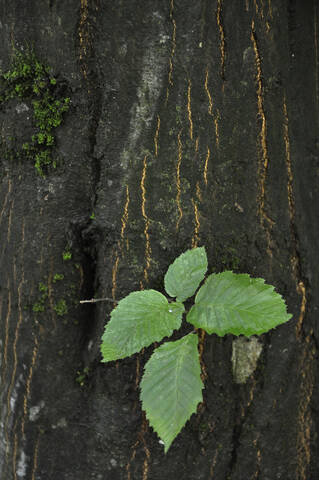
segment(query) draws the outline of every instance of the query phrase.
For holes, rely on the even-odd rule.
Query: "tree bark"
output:
[[[0,0],[0,47],[2,72],[8,70],[14,51],[30,47],[69,86],[71,107],[58,131],[56,155],[63,160],[42,179],[31,162],[1,158],[0,173],[0,360],[0,479],[103,480],[209,479],[222,480],[319,479],[317,358],[319,279],[317,274],[319,182],[319,106],[318,7],[316,1],[243,0],[234,2],[177,0],[153,1],[50,0],[36,1]],[[204,401],[166,454],[141,411],[138,387],[144,365],[153,349],[109,365],[100,363],[100,339],[113,302],[79,304],[82,299],[109,297],[115,301],[140,288],[163,289],[163,278],[169,264],[185,249],[203,245],[207,248],[210,272],[228,269],[265,278],[284,296],[294,319],[258,339],[244,342],[231,337],[202,336],[201,345],[205,382]],[[28,130],[31,119],[18,113],[14,101],[1,108],[2,138],[8,121],[19,132]],[[45,311],[34,312],[34,305],[42,301]],[[57,307],[62,300],[68,311],[63,314]],[[47,297],[41,299],[41,284],[47,288]],[[72,259],[63,259],[64,251],[71,251]]]

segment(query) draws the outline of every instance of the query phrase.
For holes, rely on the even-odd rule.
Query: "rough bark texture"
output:
[[[117,1],[87,0],[0,0],[0,52],[2,71],[8,70],[14,49],[32,45],[37,56],[68,84],[72,104],[58,133],[57,153],[63,160],[57,169],[40,178],[31,162],[1,159],[0,174],[0,345],[1,349],[0,480],[100,480],[213,479],[217,480],[276,479],[316,480],[319,476],[318,411],[318,325],[319,277],[317,272],[319,183],[319,107],[318,22],[319,8],[316,1],[226,0]],[[166,454],[142,415],[138,398],[138,385],[144,364],[152,350],[113,364],[100,364],[99,343],[111,303],[79,306],[79,299],[104,296],[118,299],[139,288],[163,288],[163,276],[170,262],[181,252],[195,245],[206,245],[211,271],[230,269],[264,277],[285,297],[294,319],[261,338],[263,348],[255,369],[244,383],[236,383],[232,371],[232,336],[223,339],[210,336],[202,339],[203,361],[206,373],[204,402]],[[29,129],[32,118],[19,113],[14,100],[1,108],[2,137],[8,121],[15,125],[17,133]],[[34,312],[34,305],[41,300],[40,283],[49,288],[43,312]],[[59,316],[55,308],[64,299],[69,313]],[[71,248],[72,260],[63,260],[62,252]],[[65,275],[62,280],[54,281],[56,273]]]

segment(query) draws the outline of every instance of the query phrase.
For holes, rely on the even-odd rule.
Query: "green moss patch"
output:
[[[35,162],[35,167],[38,173],[43,177],[49,166],[56,168],[56,162],[53,157],[53,153],[56,143],[55,129],[61,125],[64,113],[70,108],[70,98],[64,95],[66,88],[65,84],[53,76],[51,68],[45,65],[38,60],[33,51],[28,50],[24,52],[16,52],[10,68],[7,72],[0,74],[0,107],[4,106],[9,101],[15,99],[26,101],[32,105],[34,133],[29,140],[23,143],[21,147],[12,147],[2,141],[2,145],[6,158],[12,158],[17,157],[31,159]]]

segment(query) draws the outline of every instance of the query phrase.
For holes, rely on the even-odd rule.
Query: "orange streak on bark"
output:
[[[251,39],[255,55],[255,60],[257,73],[256,77],[257,85],[257,97],[258,115],[261,121],[261,126],[259,134],[259,138],[261,150],[261,157],[258,168],[259,187],[258,198],[258,213],[262,227],[265,229],[267,240],[267,252],[270,258],[272,258],[271,243],[271,232],[274,222],[267,213],[265,207],[265,197],[267,173],[269,164],[269,158],[267,144],[267,125],[264,107],[262,71],[261,64],[261,58],[257,43],[254,22],[252,22]]]
[[[292,170],[290,146],[289,133],[289,123],[286,100],[284,95],[283,101],[284,131],[285,155],[287,175],[287,183],[288,205],[290,224],[291,240],[293,252],[292,251],[291,262],[293,277],[296,283],[296,291],[301,297],[301,303],[299,316],[296,328],[296,337],[300,339],[303,324],[305,316],[307,300],[305,284],[300,277],[301,273],[301,269],[300,260],[298,254],[298,241],[296,237],[295,226],[295,205],[293,189],[293,174]]]
[[[115,262],[112,269],[112,299],[116,302],[116,298],[117,280],[117,276],[119,261],[119,257],[117,253],[116,255]],[[114,303],[114,307],[116,304],[116,303]]]
[[[220,119],[220,113],[218,109],[217,112],[217,113],[214,118],[215,131],[216,141],[216,146],[218,150],[220,142],[219,131],[219,123],[218,123]]]
[[[199,183],[200,182],[196,182],[196,196],[199,202],[202,202],[202,196]]]
[[[37,470],[38,464],[38,454],[39,448],[40,434],[39,432],[36,440],[33,457],[33,464],[32,469],[31,480],[35,480],[35,475]]]
[[[124,254],[125,232],[128,222],[130,198],[128,185],[126,185],[126,198],[123,211],[121,218],[121,224],[120,239],[117,244],[117,248],[114,248],[112,254],[112,258],[115,257],[115,260],[112,269],[112,298],[114,301],[114,308],[116,305],[117,277],[120,258],[120,251],[123,258]],[[127,251],[128,249],[128,242],[127,244]]]
[[[208,146],[207,148],[207,152],[205,162],[203,176],[205,185],[207,186],[208,182],[207,175],[208,169],[208,165],[210,157],[210,150]]]
[[[143,273],[144,273],[144,281],[147,282],[148,280],[148,271],[150,267],[151,261],[151,249],[149,231],[149,225],[150,221],[146,213],[146,193],[145,182],[147,171],[147,158],[146,154],[143,161],[143,165],[142,176],[140,186],[141,190],[142,202],[141,210],[144,221],[145,227],[144,225],[145,247],[145,265]]]
[[[296,327],[296,337],[299,339],[301,335],[301,332],[305,316],[306,310],[307,299],[306,296],[306,289],[304,285],[303,281],[299,281],[299,282],[296,288],[297,292],[301,297],[301,302],[300,311],[297,324]]]
[[[273,19],[273,15],[272,6],[271,0],[268,0],[268,10],[270,18]]]
[[[18,287],[18,319],[14,334],[13,347],[12,345],[13,357],[13,368],[10,382],[7,394],[7,409],[6,416],[4,424],[4,428],[6,443],[6,465],[5,469],[7,468],[7,464],[9,452],[9,435],[8,428],[10,417],[12,412],[11,407],[11,396],[15,381],[17,368],[18,364],[17,350],[17,346],[19,338],[19,333],[20,327],[22,323],[23,318],[22,311],[22,300],[21,291],[24,279],[24,275],[22,273],[22,277]]]
[[[191,82],[192,81],[188,80],[187,99],[187,106],[189,125],[189,134],[191,141],[193,138],[193,123],[192,119],[191,102]]]
[[[173,86],[173,82],[172,78],[173,74],[173,58],[175,54],[176,46],[176,22],[173,16],[174,10],[174,0],[171,0],[170,5],[170,17],[172,24],[173,28],[172,39],[172,44],[169,62],[168,84],[166,91],[166,94],[165,105],[167,105],[169,96],[169,86]]]
[[[154,138],[154,142],[155,156],[158,156],[158,142],[160,127],[160,117],[161,116],[157,115],[157,127]]]
[[[298,422],[299,430],[297,440],[297,478],[301,480],[308,480],[308,471],[311,459],[311,433],[312,421],[310,405],[314,386],[314,371],[315,351],[310,343],[313,332],[311,331],[304,341],[301,334],[306,312],[307,298],[307,293],[305,285],[301,277],[301,267],[298,252],[299,247],[295,229],[295,206],[293,190],[293,175],[291,161],[289,134],[289,124],[286,100],[285,95],[283,99],[284,133],[284,140],[286,153],[286,157],[288,205],[290,221],[291,241],[293,250],[291,260],[293,277],[296,283],[296,291],[301,297],[301,303],[299,315],[296,327],[296,338],[301,342],[303,339],[303,344],[300,365],[301,378],[300,393],[298,409]]]
[[[218,109],[217,109],[215,114],[214,115],[213,102],[212,96],[211,94],[208,86],[209,74],[208,69],[207,67],[206,72],[204,86],[208,99],[208,114],[213,118],[215,134],[215,136],[216,146],[218,150],[220,138],[219,137],[219,125],[220,113]]]
[[[127,480],[131,480],[131,465],[134,460],[136,456],[138,446],[143,443],[143,449],[145,454],[145,458],[143,463],[142,476],[142,480],[147,480],[148,476],[149,468],[150,452],[147,446],[145,439],[145,435],[148,430],[148,424],[145,417],[145,415],[143,412],[143,418],[141,428],[138,433],[136,441],[131,448],[132,452],[131,456],[126,466],[127,476]]]
[[[121,219],[121,226],[122,224],[120,236],[121,240],[121,246],[122,254],[123,256],[124,244],[124,239],[125,231],[128,223],[129,213],[128,215],[130,201],[129,188],[127,184],[126,187],[126,199],[124,207],[124,210]]]
[[[213,106],[212,97],[208,87],[208,80],[209,76],[208,67],[206,70],[205,82],[204,85],[205,89],[208,99],[208,103],[209,103],[208,107],[208,111],[209,115],[213,116]]]
[[[224,92],[225,70],[226,50],[225,33],[223,24],[222,19],[222,0],[217,0],[217,7],[216,18],[219,31],[220,39],[220,60],[221,64],[220,69],[220,73],[223,84],[222,89]]]
[[[201,367],[201,378],[204,383],[207,378],[207,373],[206,366],[203,360],[203,356],[205,340],[206,333],[204,330],[200,329],[198,329],[198,335],[199,339],[198,346],[199,356]]]
[[[179,229],[179,227],[182,217],[183,217],[183,213],[181,205],[181,187],[180,174],[180,170],[182,159],[182,148],[181,135],[182,131],[180,131],[178,135],[178,156],[176,168],[176,191],[177,189],[176,198],[176,202],[179,214],[176,225],[176,233]]]
[[[192,202],[194,210],[194,217],[195,223],[194,232],[192,240],[192,248],[196,248],[198,245],[199,239],[199,235],[200,223],[199,218],[198,207],[193,198],[192,201]]]
[[[197,137],[195,143],[195,153],[197,153],[199,148],[199,137]]]
[[[256,480],[259,478],[260,472],[261,456],[261,452],[258,446],[258,442],[259,436],[261,434],[257,434],[257,438],[253,440],[253,444],[256,449],[256,458],[257,456],[256,463],[256,470],[251,478],[251,480]]]

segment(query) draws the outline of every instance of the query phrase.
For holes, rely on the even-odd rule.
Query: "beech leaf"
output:
[[[203,384],[200,376],[201,370],[197,346],[198,342],[198,335],[188,334],[181,339],[173,342],[167,342],[155,350],[153,354],[145,366],[145,371],[141,383],[141,395],[142,407],[145,411],[150,424],[164,443],[165,454],[174,440],[192,414],[196,412],[197,406],[202,400],[202,394]]]
[[[175,329],[180,327],[184,310],[183,304],[175,302],[169,303],[165,296],[155,290],[144,290],[130,293],[128,296],[122,299],[111,313],[111,319],[106,326],[102,339],[101,351],[103,358],[103,362],[124,358],[140,351],[141,349],[161,340],[165,337],[171,335]]]
[[[187,251],[176,258],[174,262],[169,267],[164,279],[165,291],[172,297],[177,297],[177,301],[182,302],[193,295],[197,289],[200,283],[203,279],[207,270],[207,256],[204,247],[199,247]]]
[[[246,274],[236,274],[230,271],[210,275],[195,297],[195,303],[187,315],[186,320],[197,328],[201,328],[210,334],[215,333],[220,336],[227,334],[242,335],[248,336],[262,334],[279,325],[288,321],[293,316],[287,313],[286,305],[280,294],[274,291],[274,286],[266,284],[262,278],[253,278]]]

